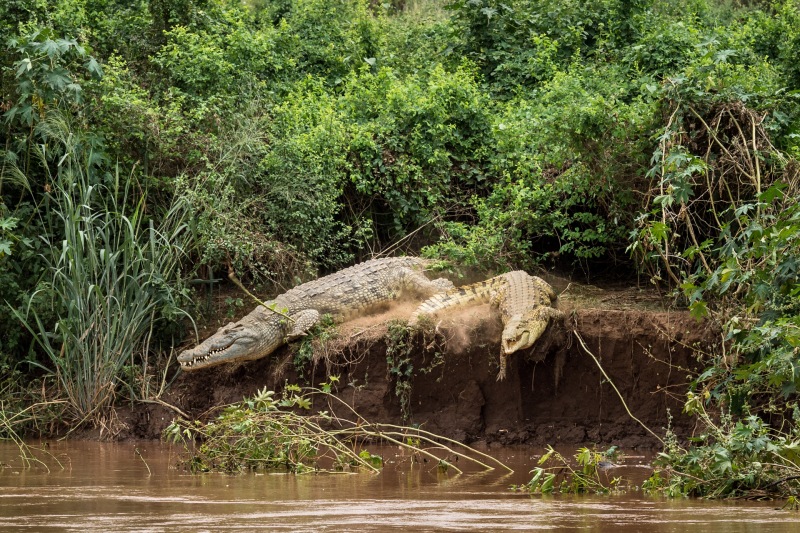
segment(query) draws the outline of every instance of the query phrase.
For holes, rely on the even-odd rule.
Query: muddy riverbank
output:
[[[261,360],[180,374],[161,399],[193,417],[207,416],[215,407],[238,401],[264,387],[279,389],[284,383],[319,384],[330,375],[339,375],[339,395],[370,421],[421,425],[424,429],[466,442],[517,444],[589,443],[630,447],[654,447],[660,443],[629,415],[628,411],[660,436],[670,422],[679,436],[690,436],[694,422],[680,413],[689,374],[700,366],[697,349],[705,350],[717,337],[706,325],[697,323],[686,311],[669,309],[653,294],[635,289],[606,290],[549,279],[561,295],[557,304],[568,316],[564,323],[552,324],[534,348],[511,356],[507,380],[497,381],[501,324],[498,316],[484,305],[438,319],[426,332],[418,332],[406,341],[409,349],[397,346],[397,328],[391,328],[392,321],[406,319],[413,304],[342,324],[333,338],[314,344],[314,361],[298,364],[297,343]],[[120,438],[157,438],[177,413],[164,405],[146,404],[119,410]],[[624,398],[624,405],[611,383]]]

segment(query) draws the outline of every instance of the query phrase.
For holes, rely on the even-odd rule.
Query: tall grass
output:
[[[63,151],[52,179],[51,191],[47,200],[51,218],[50,252],[45,258],[51,276],[40,290],[52,297],[57,318],[52,328],[35,312],[17,313],[49,360],[74,416],[78,421],[100,422],[107,415],[120,384],[123,366],[134,363],[137,352],[142,350],[155,321],[183,313],[178,297],[180,259],[191,235],[185,222],[189,211],[179,202],[174,204],[157,224],[147,217],[145,195],[140,192],[133,198],[133,178],[121,180],[119,167],[112,173],[101,172],[93,152],[72,133],[67,123],[56,117],[45,125],[47,135],[61,144]]]

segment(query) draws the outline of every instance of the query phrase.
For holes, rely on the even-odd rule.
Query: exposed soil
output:
[[[293,363],[298,345],[289,346],[262,360],[181,373],[161,399],[192,417],[207,417],[216,407],[239,401],[265,387],[278,390],[284,383],[319,384],[332,374],[340,377],[339,395],[371,422],[420,424],[424,429],[465,442],[485,441],[502,443],[619,445],[625,447],[654,447],[660,443],[626,411],[662,437],[669,423],[679,437],[688,437],[693,430],[692,421],[680,413],[689,375],[700,366],[696,350],[706,351],[717,336],[682,310],[666,310],[657,295],[635,289],[606,290],[549,278],[556,290],[564,291],[557,302],[568,318],[552,325],[532,349],[511,355],[507,380],[497,382],[502,322],[487,304],[446,316],[413,335],[407,407],[403,409],[395,375],[390,374],[387,359],[389,320],[405,320],[417,304],[399,305],[381,314],[365,317],[338,326],[338,336],[323,343],[315,341],[315,363],[298,370]],[[121,437],[156,438],[177,414],[165,405],[146,404],[118,412],[126,428]],[[579,336],[597,361],[582,347]],[[603,377],[598,361],[610,380]],[[624,405],[611,383],[624,398]]]

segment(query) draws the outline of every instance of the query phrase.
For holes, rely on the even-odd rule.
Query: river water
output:
[[[725,502],[649,497],[634,489],[620,496],[535,496],[509,491],[509,485],[527,482],[540,450],[521,448],[494,450],[490,452],[515,469],[515,473],[439,474],[435,467],[413,463],[392,448],[375,449],[388,462],[380,474],[250,474],[234,476],[221,474],[190,475],[176,468],[179,448],[157,443],[104,443],[79,441],[49,443],[50,458],[39,453],[51,470],[38,466],[24,468],[15,445],[0,442],[0,531],[140,531],[144,532],[241,530],[246,531],[490,531],[542,529],[556,531],[672,532],[697,531],[736,532],[800,532],[800,513],[777,510],[781,502]],[[623,466],[612,473],[639,484],[646,476],[648,457],[629,455]]]

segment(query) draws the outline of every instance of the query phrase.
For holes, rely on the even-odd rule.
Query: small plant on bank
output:
[[[323,314],[319,322],[308,333],[301,342],[293,358],[293,363],[298,375],[303,375],[304,372],[308,370],[311,363],[315,363],[315,352],[318,347],[333,339],[338,335],[336,325],[331,314]]]
[[[421,335],[421,345],[423,352],[423,364],[427,359],[427,354],[431,355],[430,362],[419,368],[420,374],[431,374],[435,369],[440,368],[444,371],[445,358],[444,354],[447,348],[447,339],[443,338],[438,329],[437,325],[432,316],[426,314],[422,314],[417,317],[417,321],[412,327],[412,332]],[[437,378],[437,382],[441,381],[443,374]]]
[[[181,420],[173,422],[163,433],[170,441],[183,443],[190,457],[183,462],[184,467],[192,472],[219,471],[229,472],[283,469],[298,473],[313,469],[313,465],[328,453],[339,471],[347,466],[369,466],[368,462],[339,443],[317,424],[329,421],[328,415],[324,413],[315,418],[296,413],[311,409],[311,400],[296,386],[287,384],[281,396],[276,396],[274,391],[263,389],[255,396],[228,407],[212,422],[205,424],[198,421],[192,423]],[[200,446],[189,448],[196,440],[201,440]]]
[[[707,430],[693,439],[692,446],[687,450],[678,445],[674,435],[668,435],[665,448],[656,461],[656,470],[643,486],[646,491],[663,493],[670,496],[695,496],[713,498],[739,498],[756,499],[797,497],[800,486],[800,435],[795,429],[790,433],[776,431],[756,415],[745,415],[736,420],[727,412],[723,411],[717,423],[705,409],[702,396],[690,393],[684,411],[697,417]],[[794,406],[795,428],[800,414],[800,409]]]
[[[332,376],[329,382],[323,383],[320,388],[302,387],[287,384],[280,395],[264,388],[253,397],[227,407],[211,422],[176,420],[164,430],[164,439],[184,446],[186,455],[179,463],[192,473],[213,471],[232,473],[252,471],[327,472],[360,471],[377,472],[383,465],[383,459],[364,448],[362,443],[381,441],[395,445],[410,453],[416,462],[430,462],[440,469],[462,472],[454,463],[460,460],[487,469],[494,469],[476,456],[509,470],[506,466],[485,454],[464,446],[453,440],[416,428],[371,423],[359,415],[347,404],[332,394],[339,378]],[[328,410],[313,410],[312,406],[316,401],[327,402]],[[333,410],[346,412],[346,418],[337,415]]]
[[[411,381],[414,370],[411,358],[413,346],[411,342],[411,329],[405,322],[396,320],[389,323],[387,337],[387,369],[390,378],[395,378],[395,392],[400,401],[402,420],[407,423],[412,417],[410,396],[411,398],[412,386]]]
[[[620,486],[622,478],[618,477],[611,478],[601,473],[607,466],[613,466],[613,462],[620,459],[618,449],[614,446],[603,452],[598,452],[585,447],[579,449],[574,457],[577,467],[573,466],[574,462],[565,457],[549,445],[547,451],[538,461],[538,466],[532,470],[533,476],[528,483],[517,486],[511,486],[512,490],[521,491],[526,491],[532,494],[551,494],[555,493],[574,494],[611,494],[622,490]]]

